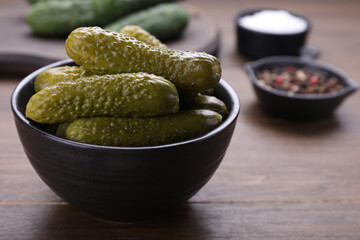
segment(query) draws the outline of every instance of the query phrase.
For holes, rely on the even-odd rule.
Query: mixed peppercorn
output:
[[[288,92],[290,94],[316,94],[335,93],[343,89],[343,86],[339,82],[338,78],[333,76],[328,76],[324,73],[320,71],[311,69],[305,67],[301,68],[297,68],[293,66],[288,66],[284,67],[279,67],[271,69],[267,69],[256,73],[257,78],[260,84],[266,86],[279,90]]]

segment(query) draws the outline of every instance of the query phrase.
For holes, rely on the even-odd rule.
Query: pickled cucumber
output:
[[[163,49],[167,49],[169,48],[158,39],[147,31],[138,26],[134,25],[128,25],[124,27],[119,31],[119,32],[132,37],[136,38],[136,39],[145,43],[151,46],[158,47]]]
[[[145,73],[130,73],[128,74],[118,74],[98,76],[83,77],[74,82],[62,82],[52,86],[43,89],[32,96],[29,101],[26,108],[26,116],[31,119],[37,122],[47,124],[56,124],[70,122],[78,118],[86,117],[103,116],[140,117],[157,116],[177,112],[179,108],[179,102],[177,90],[173,84],[161,77]]]
[[[222,115],[222,117],[226,117],[228,114],[228,110],[224,102],[214,96],[210,96],[201,94],[193,94],[189,95],[181,96],[180,101],[180,108],[183,109],[207,109],[212,110]]]
[[[55,135],[56,133],[56,136],[63,138],[66,138],[66,130],[71,123],[62,123],[64,124],[59,124],[57,127]]]
[[[160,117],[144,118],[111,118],[107,117],[87,118],[79,119],[70,124],[66,130],[66,139],[92,144],[118,146],[151,146],[172,143],[198,137],[210,131],[218,126],[222,121],[222,116],[212,110],[189,110]]]
[[[160,49],[156,47],[152,47],[132,37],[127,36],[121,33],[113,32],[96,27],[84,27],[73,30],[66,40],[65,46],[68,56],[74,60],[77,64],[82,66],[95,74],[120,73],[127,72],[146,72],[161,76],[173,82],[177,88],[179,92],[187,93],[192,92],[201,92],[213,87],[219,82],[221,75],[221,69],[220,62],[213,56],[202,52],[171,50]]]
[[[201,92],[201,94],[210,96],[214,96],[215,95],[215,91],[214,88],[211,88],[205,91]]]
[[[85,77],[90,76],[93,74],[88,71],[86,71],[83,67],[75,66],[60,66],[62,67],[57,67],[48,69],[40,73],[36,78],[34,83],[35,91],[37,92],[46,87],[54,85],[60,82],[69,81],[74,81],[79,78],[81,77]]]
[[[36,77],[34,85],[35,85],[35,91],[37,92],[46,87],[51,86],[57,83],[65,81],[74,81],[81,77],[90,76],[93,74],[88,71],[80,66],[62,66],[48,69],[42,72]],[[129,25],[121,29],[120,32],[129,36],[135,37],[137,39],[150,45],[162,48],[167,50],[168,47],[155,37],[146,31],[139,27],[133,25]]]
[[[178,38],[182,34],[188,23],[189,19],[189,15],[186,9],[178,4],[169,3],[165,3],[139,11],[135,12],[116,21],[103,28],[118,32],[122,28],[127,25],[135,25],[139,26],[153,35],[159,39],[164,41],[173,39]]]

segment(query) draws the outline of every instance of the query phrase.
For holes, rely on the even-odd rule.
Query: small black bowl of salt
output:
[[[304,16],[283,10],[271,9],[255,9],[241,12],[236,18],[237,34],[237,45],[239,53],[250,59],[255,60],[264,57],[282,55],[293,56],[297,56],[301,55],[302,50],[305,44],[307,36],[311,27],[310,21]]]

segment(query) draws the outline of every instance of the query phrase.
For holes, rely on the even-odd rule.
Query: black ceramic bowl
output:
[[[234,90],[222,79],[215,89],[216,95],[225,102],[230,111],[229,115],[221,125],[207,134],[198,138],[172,144],[149,147],[118,147],[102,146],[80,143],[60,138],[50,133],[42,126],[28,119],[24,115],[27,102],[34,93],[34,79],[42,71],[49,68],[66,65],[75,65],[71,60],[64,60],[45,67],[31,74],[21,81],[15,89],[12,96],[11,104],[18,133],[25,152],[32,165],[42,180],[59,196],[72,205],[91,215],[107,220],[127,222],[142,220],[159,214],[187,200],[202,188],[215,172],[223,158],[232,137],[240,107],[239,100]]]
[[[279,116],[293,119],[306,120],[306,119],[311,120],[325,117],[331,114],[347,96],[357,90],[358,85],[343,73],[339,70],[329,65],[308,58],[285,56],[276,56],[261,59],[246,64],[245,67],[253,86],[261,106],[268,112]],[[286,92],[261,85],[256,76],[256,72],[274,68],[275,67],[284,67],[287,66],[293,66],[296,68],[306,67],[310,69],[324,73],[329,77],[337,77],[340,84],[344,86],[342,90],[333,94],[296,94],[290,95]]]
[[[239,22],[239,20],[246,16],[252,15],[259,12],[263,10],[278,10],[276,9],[255,9],[251,10],[247,10],[240,13],[236,18],[237,42],[237,48],[240,53],[250,59],[256,60],[257,59],[270,56],[282,55],[293,56],[299,56],[301,52],[302,47],[305,45],[306,39],[311,27],[310,21],[303,16],[290,12],[290,14],[305,20],[307,24],[306,30],[301,32],[288,34],[279,34],[269,33],[251,30],[242,26]]]

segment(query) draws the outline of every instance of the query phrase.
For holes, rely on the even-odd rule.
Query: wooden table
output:
[[[322,52],[320,59],[341,69],[360,84],[360,0],[306,0],[302,1],[268,0],[241,1],[235,0],[196,0],[190,2],[209,14],[222,30],[220,56],[223,68],[223,76],[238,92],[242,106],[235,133],[224,160],[213,177],[200,192],[176,210],[146,221],[134,224],[117,224],[100,221],[81,212],[61,200],[41,181],[30,165],[21,147],[12,118],[9,101],[11,92],[21,78],[12,76],[1,76],[0,87],[0,239],[131,239],[195,239],[199,240],[218,239],[317,239],[360,239],[360,94],[352,95],[330,118],[308,123],[287,121],[266,115],[260,108],[242,65],[247,61],[236,52],[235,42],[234,19],[238,11],[250,8],[264,6],[282,8],[303,14],[312,20],[313,28],[308,43],[319,48]]]

